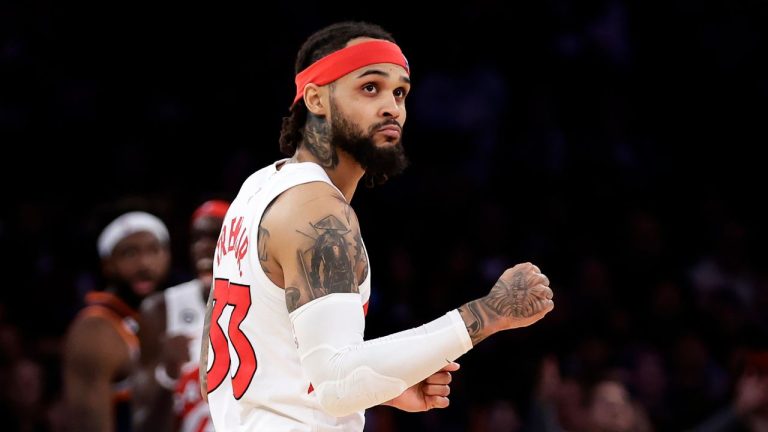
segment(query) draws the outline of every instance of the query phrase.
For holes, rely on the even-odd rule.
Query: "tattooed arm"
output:
[[[286,192],[277,199],[263,218],[259,228],[260,236],[259,249],[262,268],[279,285],[285,287],[287,312],[292,312],[307,303],[327,295],[337,293],[358,293],[358,284],[367,276],[367,256],[362,246],[360,230],[355,213],[341,195],[328,184],[316,182],[298,186]],[[282,280],[275,276],[282,272]]]
[[[551,300],[534,301],[536,296],[551,297],[545,277],[531,264],[522,265],[505,273],[489,295],[450,312],[422,326],[368,341],[363,340],[364,320],[357,284],[363,277],[365,253],[361,246],[359,225],[352,210],[333,188],[324,184],[307,184],[290,189],[275,202],[259,228],[268,240],[259,246],[262,265],[275,283],[285,288],[286,307],[292,324],[299,357],[319,403],[330,415],[343,416],[384,402],[405,410],[414,411],[446,406],[450,373],[459,367],[453,361],[489,334],[503,329],[528,325],[540,318],[551,308]]]
[[[373,406],[384,403],[409,411],[419,411],[446,406],[450,373],[459,367],[451,361],[472,347],[464,322],[456,310],[423,326],[369,341],[363,339],[364,327],[363,302],[358,290],[358,284],[367,277],[368,264],[357,219],[352,209],[335,189],[325,183],[308,183],[288,190],[275,200],[259,226],[259,255],[262,267],[274,283],[285,288],[285,300],[297,344],[299,358],[321,407],[331,415],[342,416]]]
[[[467,303],[460,307],[459,311],[465,323],[474,346],[492,334],[502,330],[528,326],[536,322],[553,309],[554,305],[552,300],[553,294],[549,286],[549,279],[541,273],[538,267],[530,263],[523,263],[506,270],[499,279],[487,296]]]

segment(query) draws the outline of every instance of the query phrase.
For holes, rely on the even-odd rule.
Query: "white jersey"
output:
[[[199,361],[206,306],[202,296],[202,283],[198,278],[169,288],[164,291],[166,310],[166,335],[170,337],[182,335],[190,337],[189,349],[190,361],[183,366],[183,370],[187,371],[197,368]]]
[[[259,224],[266,207],[281,193],[297,185],[319,181],[333,185],[324,170],[315,163],[289,163],[276,170],[279,161],[251,175],[245,182],[229,209],[223,225],[214,260],[214,301],[208,345],[208,376],[209,404],[215,428],[218,432],[272,431],[362,431],[364,424],[363,411],[344,417],[333,417],[324,412],[317,401],[309,380],[301,366],[283,289],[274,284],[262,269],[257,248]],[[370,267],[366,279],[359,288],[364,309],[370,297]]]

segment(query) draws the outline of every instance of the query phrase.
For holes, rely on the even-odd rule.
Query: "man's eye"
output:
[[[366,84],[363,88],[364,91],[370,93],[375,93],[377,89],[375,85],[373,84]]]

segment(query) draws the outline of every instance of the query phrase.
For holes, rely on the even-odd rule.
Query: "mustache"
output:
[[[133,281],[140,281],[151,280],[155,281],[156,277],[151,271],[142,270],[134,274],[132,278]]]
[[[374,132],[383,127],[388,126],[394,125],[398,127],[398,128],[402,130],[402,125],[395,119],[390,119],[379,123],[372,125],[369,130],[370,132]]]

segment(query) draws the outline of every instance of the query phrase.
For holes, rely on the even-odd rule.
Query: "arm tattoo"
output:
[[[354,269],[358,282],[361,283],[367,278],[368,270],[368,261],[360,232],[358,231],[353,238],[354,245],[355,269]],[[336,196],[336,199],[344,205],[344,216],[348,224],[351,225],[354,219],[356,220],[356,216],[351,206],[342,196]]]
[[[495,317],[489,315],[490,311],[482,304],[482,300],[474,300],[460,307],[459,311],[466,324],[466,328],[474,346],[492,334],[492,332],[488,327],[489,322]]]
[[[338,164],[338,156],[335,149],[331,147],[330,139],[331,133],[331,127],[325,119],[312,114],[308,112],[302,143],[318,160],[320,165],[326,168],[335,168]]]
[[[523,272],[518,271],[512,275],[511,281],[499,279],[488,295],[484,297],[470,302],[460,307],[459,311],[466,324],[468,332],[473,343],[475,345],[493,333],[491,324],[500,317],[519,318],[527,318],[541,311],[541,300],[529,295],[530,291]]]
[[[352,208],[349,204],[342,196],[338,195],[334,195],[334,196],[338,202],[339,201],[344,207],[344,216],[347,223],[347,224],[351,224],[352,220],[352,217],[353,213]]]
[[[301,294],[300,290],[297,287],[289,286],[285,288],[286,303],[289,310],[292,311],[298,308],[298,306]]]
[[[258,227],[257,246],[257,251],[261,266],[265,274],[270,274],[267,264],[268,258],[268,247],[267,243],[270,237],[270,232],[262,225],[264,220],[271,210],[274,203],[272,200],[265,209]]]
[[[356,265],[355,274],[358,275],[358,281],[361,283],[365,281],[367,277],[368,273],[368,262],[367,253],[365,250],[362,239],[361,234],[358,232],[354,237],[355,247]]]
[[[258,246],[258,254],[260,262],[264,262],[268,260],[267,249],[266,247],[270,234],[268,230],[259,225],[258,240],[257,242]]]
[[[470,335],[479,335],[481,330],[483,327],[483,318],[481,312],[478,307],[476,303],[473,302],[468,304],[468,309],[472,316],[473,320],[469,322],[468,328]],[[474,344],[474,338],[473,341]]]
[[[315,232],[314,236],[302,233],[314,239],[314,243],[308,250],[297,250],[297,259],[303,279],[299,285],[304,287],[290,292],[286,291],[287,303],[290,312],[304,304],[317,298],[333,293],[355,293],[359,291],[354,271],[355,263],[355,255],[347,240],[351,235],[351,230],[334,215],[330,215],[311,225]]]

